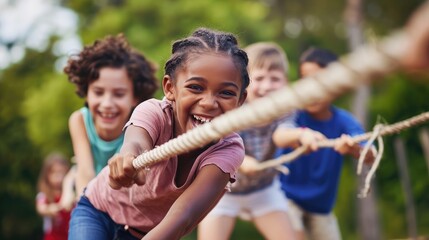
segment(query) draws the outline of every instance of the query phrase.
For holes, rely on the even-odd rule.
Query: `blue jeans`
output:
[[[138,239],[130,234],[127,230],[125,230],[123,225],[118,224],[113,221],[108,214],[97,209],[93,206],[87,197],[83,195],[80,199],[76,207],[72,212],[69,230],[68,239],[71,240],[80,240],[84,239],[99,240],[134,240]]]

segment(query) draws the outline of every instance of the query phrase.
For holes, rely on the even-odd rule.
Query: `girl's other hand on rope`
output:
[[[114,155],[109,161],[108,164],[110,172],[109,173],[109,185],[114,189],[119,189],[122,187],[130,187],[135,183],[138,185],[143,185],[146,179],[146,175],[145,171],[138,171],[134,168],[132,164],[134,159],[135,159],[135,155],[128,153],[123,155],[119,154]]]
[[[326,140],[326,137],[321,133],[308,128],[302,128],[302,131],[298,140],[299,142],[302,146],[306,146],[309,150],[309,152],[318,150],[318,141],[321,141]]]
[[[258,171],[257,168],[259,163],[255,158],[246,155],[241,166],[240,165],[239,171],[247,175],[251,175],[256,173]]]

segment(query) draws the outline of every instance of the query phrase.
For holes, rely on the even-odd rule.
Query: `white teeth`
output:
[[[112,113],[101,113],[101,116],[105,118],[111,118],[115,117],[116,114]]]
[[[211,121],[211,119],[205,118],[195,115],[193,115],[194,118],[199,121],[203,123],[207,123]]]

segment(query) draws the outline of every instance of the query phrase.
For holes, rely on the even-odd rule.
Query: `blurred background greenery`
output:
[[[72,111],[82,106],[83,102],[74,92],[74,86],[68,82],[62,71],[65,59],[96,39],[123,32],[134,47],[159,65],[158,77],[162,77],[163,65],[168,58],[172,41],[187,35],[197,27],[203,26],[236,33],[242,46],[258,41],[273,41],[279,43],[287,52],[291,67],[289,76],[291,80],[297,79],[297,62],[300,52],[312,45],[327,48],[341,55],[346,54],[354,46],[347,31],[351,25],[347,21],[347,8],[357,3],[355,10],[362,17],[357,21],[363,41],[372,42],[404,25],[411,13],[421,4],[423,0],[332,0],[328,1],[308,0],[232,0],[228,1],[208,0],[127,0],[103,0],[99,1],[81,0],[14,0],[0,0],[0,234],[0,239],[40,239],[42,234],[42,220],[35,212],[36,181],[44,156],[53,151],[61,151],[71,158],[72,150],[67,125],[67,119]],[[344,239],[366,239],[364,232],[377,230],[379,239],[407,238],[410,234],[407,224],[404,196],[393,146],[393,137],[386,137],[386,151],[374,182],[376,197],[373,218],[379,223],[369,230],[359,226],[356,190],[356,176],[352,161],[346,161],[341,181],[337,205],[335,209]],[[397,73],[372,86],[370,95],[363,103],[368,110],[368,127],[372,126],[380,117],[390,124],[429,110],[429,84],[428,80]],[[406,145],[412,196],[414,200],[418,235],[429,235],[429,185],[428,172],[418,134],[424,126],[404,131],[400,136]],[[263,239],[250,223],[239,221],[231,239]],[[353,92],[337,100],[336,104],[347,109],[351,109]],[[194,232],[185,239],[195,239]],[[19,12],[18,8],[27,9]]]

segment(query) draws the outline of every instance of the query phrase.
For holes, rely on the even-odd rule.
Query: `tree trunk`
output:
[[[412,239],[417,239],[418,232],[417,231],[417,225],[415,207],[412,192],[409,174],[408,170],[407,161],[406,151],[403,140],[399,137],[396,137],[394,143],[399,172],[405,199],[406,211],[407,224],[408,236]]]
[[[423,129],[419,131],[419,138],[421,143],[425,158],[428,169],[428,174],[429,172],[429,132],[427,128],[423,128]]]
[[[364,198],[358,199],[357,206],[358,229],[360,234],[361,239],[370,240],[376,240],[381,239],[380,226],[378,213],[378,209],[376,203],[376,187],[372,183],[372,191]],[[364,38],[362,28],[362,0],[348,0],[344,15],[348,37],[349,46],[352,51],[357,49],[360,45],[364,44]],[[368,85],[361,85],[357,90],[353,101],[352,110],[353,113],[366,130],[368,116],[367,105],[370,94],[370,89]],[[367,171],[368,173],[368,168],[364,167],[361,175],[359,176],[357,185],[358,190],[362,188]]]

